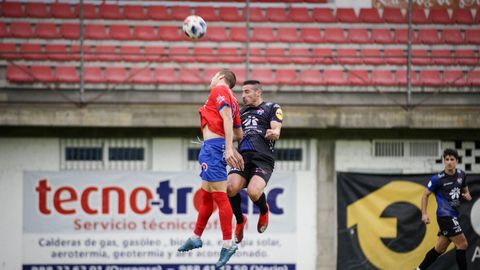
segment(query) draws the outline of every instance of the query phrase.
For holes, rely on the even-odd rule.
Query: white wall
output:
[[[372,7],[372,0],[335,0],[335,6],[338,7],[356,8],[357,9],[365,7],[368,8]]]

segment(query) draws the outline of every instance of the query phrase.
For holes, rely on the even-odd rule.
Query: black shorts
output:
[[[237,174],[241,176],[246,179],[248,187],[251,178],[255,175],[260,176],[267,184],[273,172],[274,166],[274,161],[256,152],[249,151],[241,154],[244,160],[244,170],[242,171],[237,168],[233,168],[229,171],[229,175],[232,174]]]
[[[459,222],[458,223],[457,217],[445,216],[440,216],[442,217],[437,217],[437,222],[439,226],[439,229],[438,236],[441,236],[452,237],[460,234],[463,233],[462,229]]]

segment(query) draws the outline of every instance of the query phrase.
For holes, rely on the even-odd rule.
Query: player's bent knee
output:
[[[250,188],[250,186],[247,190],[247,193],[249,197],[252,201],[257,201],[259,199],[263,192],[263,189],[255,188]]]

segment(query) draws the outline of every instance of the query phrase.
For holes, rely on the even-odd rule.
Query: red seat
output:
[[[190,6],[179,6],[175,5],[171,7],[171,16],[172,16],[174,20],[178,20],[183,21],[184,19],[192,14]]]
[[[419,74],[419,81],[420,85],[425,86],[439,86],[443,85],[443,81],[441,80],[440,73],[438,70],[421,70]]]
[[[110,29],[109,30],[110,36],[112,39],[121,40],[132,40],[133,38],[130,28],[128,25],[120,25],[112,24],[114,25],[110,25]]]
[[[463,8],[465,9],[454,9],[453,11],[452,20],[454,23],[461,24],[473,24],[474,22],[474,20],[470,9],[466,8],[468,9]]]
[[[466,84],[464,72],[460,70],[445,70],[444,73],[444,82],[446,85],[461,86],[465,86]]]
[[[397,70],[396,73],[397,83],[400,85],[406,85],[407,83],[407,74],[406,70]],[[416,72],[412,70],[410,74],[411,78],[411,81],[412,85],[418,85],[419,83],[418,81]]]
[[[245,42],[246,38],[246,29],[243,27],[232,27],[230,30],[230,39],[233,41],[241,42]]]
[[[311,64],[315,63],[315,59],[312,56],[308,48],[297,48],[293,47],[295,48],[290,48],[289,53],[289,57],[290,61],[296,64]]]
[[[302,28],[301,31],[300,36],[303,41],[309,43],[320,43],[324,42],[323,36],[322,36],[319,28]]]
[[[362,64],[362,59],[357,55],[357,51],[354,49],[342,48],[336,49],[336,53],[337,57],[336,58],[337,62],[343,65],[351,65]]]
[[[22,43],[20,47],[20,51],[24,59],[29,60],[45,60],[47,56],[43,54],[42,47],[40,44]]]
[[[58,32],[55,24],[47,23],[38,23],[36,26],[35,30],[35,34],[37,38],[50,39],[61,38],[61,36],[59,32]]]
[[[219,21],[221,20],[219,16],[220,15],[217,15],[215,8],[211,6],[199,6],[195,7],[195,14],[201,17],[206,21]]]
[[[299,75],[298,78],[302,84],[311,85],[320,85],[324,83],[322,76],[319,70],[315,69],[310,69],[308,70],[301,70]]]
[[[476,12],[475,23],[478,23],[476,24],[480,23],[480,8],[477,8]]]
[[[204,71],[203,79],[203,83],[208,84],[210,83],[212,78],[213,78],[216,73],[220,71],[219,68],[205,68]],[[237,81],[238,83],[238,78]]]
[[[68,39],[79,39],[80,37],[80,25],[78,24],[61,24],[60,27],[60,32],[63,38]]]
[[[113,45],[98,45],[100,46],[96,46],[94,60],[99,61],[97,60],[104,61],[118,61],[118,62],[122,60],[121,56],[116,53],[116,47]]]
[[[246,73],[245,68],[232,68],[231,71],[233,71],[236,76],[237,80],[237,85],[240,84],[246,80]]]
[[[147,6],[147,16],[152,20],[171,20],[172,18],[168,12],[165,6]]]
[[[342,70],[324,70],[323,76],[324,80],[324,82],[328,85],[346,85],[349,83],[348,82],[344,77],[344,71]]]
[[[373,29],[371,35],[372,33],[372,39],[375,43],[386,44],[394,44],[395,42],[394,38],[393,38],[392,34],[389,29]]]
[[[336,13],[336,15],[337,21],[347,23],[354,23],[359,22],[359,20],[355,13],[354,9],[352,8],[337,8]]]
[[[182,41],[183,39],[183,34],[181,35],[179,31],[178,27],[174,26],[161,26],[158,30],[158,37],[160,40],[171,41]]]
[[[472,70],[467,73],[467,83],[473,86],[479,86],[480,84],[480,70]]]
[[[330,64],[334,63],[333,54],[333,52],[331,48],[313,48],[315,49],[312,49],[313,60],[314,58],[316,63],[326,64]]]
[[[145,57],[147,61],[156,62],[164,62],[167,57],[166,53],[165,55],[164,47],[162,46],[146,46],[144,49],[144,51]]]
[[[285,49],[283,48],[266,48],[265,50],[265,54],[267,59],[269,63],[276,64],[286,64],[291,62],[291,59],[287,58],[285,54]]]
[[[250,10],[250,21],[253,22],[263,22],[267,21],[267,18],[264,16],[263,9],[259,7],[250,7],[249,12]],[[246,16],[247,12],[245,8],[243,11],[244,21],[246,18]]]
[[[285,8],[268,7],[267,9],[266,7],[266,17],[269,21],[274,22],[286,22],[290,21],[290,18],[289,18],[285,9]]]
[[[431,63],[431,59],[429,56],[428,50],[422,49],[415,49],[411,51],[412,55],[412,59],[411,60],[413,65],[430,65]]]
[[[451,22],[447,9],[443,9],[433,8],[435,9],[430,9],[429,18],[429,19],[432,23],[445,24],[450,24]]]
[[[0,38],[6,37],[9,36],[9,33],[7,32],[5,23],[1,22],[0,23]]]
[[[277,83],[277,82],[273,77],[273,73],[271,69],[252,69],[250,78],[251,77],[253,79],[258,80],[264,85],[272,85]]]
[[[6,76],[8,81],[19,83],[31,83],[35,81],[36,80],[32,77],[31,72],[27,66],[19,65],[8,65],[7,67]]]
[[[467,29],[465,32],[465,42],[469,43],[470,44],[480,44],[480,29]]]
[[[397,8],[385,8],[383,13],[383,17],[386,23],[397,23],[401,24],[403,23],[407,23],[407,21],[406,17],[402,14],[401,9]]]
[[[261,48],[249,48],[249,61],[252,63],[265,64],[263,63],[267,62],[266,58]],[[242,50],[243,53],[246,50]]]
[[[101,16],[97,7],[99,5],[89,4],[83,4],[83,15],[85,19],[101,19]]]
[[[221,21],[233,22],[237,22],[244,21],[244,16],[240,15],[239,10],[238,8],[234,7],[227,7],[221,6],[219,9],[219,14]]]
[[[243,62],[245,61],[245,57],[243,55],[239,55],[238,52],[237,48],[231,47],[220,47],[217,52],[220,60],[220,62],[229,63],[238,63]]]
[[[184,63],[187,62],[192,62],[194,59],[191,55],[188,47],[170,47],[169,52],[168,54],[171,60],[171,61],[176,62]]]
[[[253,28],[251,39],[251,41],[264,42],[275,42],[276,40],[275,36],[273,34],[273,29],[269,27],[255,27],[257,28]]]
[[[432,50],[431,54],[433,62],[433,64],[444,65],[456,65],[455,60],[452,56],[451,58],[451,54],[450,50],[446,49],[440,49],[438,50]]]
[[[84,34],[86,39],[90,39],[99,40],[106,39],[110,38],[108,36],[105,28],[104,25],[95,25],[91,24],[93,25],[85,25],[85,30]]]
[[[462,35],[459,29],[443,29],[442,38],[443,38],[443,42],[449,44],[463,44],[464,42],[463,36]]]
[[[366,70],[349,70],[347,74],[348,74],[348,81],[350,85],[368,85],[370,84],[370,80],[368,75],[368,71]]]
[[[289,17],[291,21],[296,22],[314,22],[314,19],[309,15],[308,10],[307,8],[299,7],[291,7],[290,10]]]
[[[276,80],[278,84],[283,85],[292,85],[299,84],[300,82],[295,70],[291,69],[280,69],[276,70]]]
[[[395,37],[396,43],[401,43],[405,44],[408,43],[408,29],[396,29],[395,32]],[[414,32],[412,30],[412,42],[415,42],[416,39],[415,38]]]
[[[148,20],[148,16],[145,12],[144,7],[140,5],[125,5],[123,11],[125,18],[133,20]]]
[[[360,54],[363,61],[363,63],[367,64],[368,65],[381,65],[385,64],[384,58],[382,57],[381,52],[379,49],[361,49]]]
[[[420,29],[418,32],[418,37],[417,41],[424,44],[437,44],[441,43],[438,35],[438,31],[435,29]]]
[[[424,24],[431,23],[431,22],[430,18],[427,18],[424,9],[413,9],[412,12],[412,23],[417,24]]]
[[[333,14],[333,10],[328,8],[314,8],[312,14],[313,19],[318,22],[327,23],[331,23],[338,22]]]
[[[144,56],[141,51],[141,48],[138,46],[134,46],[122,45],[120,48],[120,54],[121,58],[123,61],[134,62],[139,62],[146,61],[145,57]]]
[[[0,43],[0,59],[15,60],[20,59],[23,57],[17,52],[16,45],[17,44],[12,43]]]
[[[347,40],[344,33],[343,29],[337,28],[326,28],[324,32],[324,36],[325,42],[332,43],[347,43]]]
[[[291,43],[295,43],[300,41],[297,33],[297,29],[296,28],[286,27],[282,27],[277,30],[277,38],[280,42]]]
[[[203,37],[204,40],[220,42],[224,42],[229,41],[229,37],[227,36],[227,32],[225,28],[226,27],[220,26],[221,27],[213,26],[212,27],[208,27],[207,34],[207,35]]]
[[[0,3],[0,15],[3,17],[15,17],[19,18],[26,17],[22,8],[22,4],[18,2],[4,2]]]
[[[65,19],[70,19],[79,18],[79,10],[77,5],[73,6],[69,4],[65,3],[52,3],[51,6],[51,14],[54,18]]]
[[[480,62],[478,57],[475,55],[475,51],[470,49],[459,49],[455,50],[455,56],[458,65],[476,65]]]
[[[153,26],[142,25],[138,25],[134,27],[134,31],[133,35],[135,39],[147,41],[157,40],[158,39]]]
[[[63,44],[46,44],[45,49],[45,51],[49,59],[53,61],[73,61],[74,59],[69,55],[69,51],[67,50],[67,46]]]
[[[142,68],[134,68],[130,69],[130,73],[129,77],[128,82],[132,83],[147,84],[154,84],[155,80],[152,75],[151,69],[148,67],[144,67]]]
[[[13,37],[22,38],[34,38],[34,34],[31,26],[29,23],[17,22],[12,22],[10,26],[10,33]]]
[[[361,8],[360,10],[359,17],[360,21],[366,23],[384,23],[384,21],[380,16],[378,12],[378,9],[374,8]]]
[[[118,84],[125,83],[128,77],[127,78],[127,73],[124,67],[106,67],[105,72],[105,79],[107,83],[111,83]]]
[[[84,70],[84,79],[86,83],[101,83],[105,82],[105,78],[104,80],[102,69],[99,67],[85,67]]]
[[[108,4],[102,3],[99,8],[99,12],[101,17],[104,19],[123,19],[123,16],[120,11],[119,6],[120,5],[114,4]]]
[[[407,61],[405,53],[402,49],[385,49],[384,52],[384,57],[387,64],[396,65],[405,65]]]
[[[348,30],[348,38],[350,42],[355,43],[369,43],[370,41],[370,40],[367,29],[359,29],[353,28]]]
[[[57,66],[56,69],[56,80],[57,82],[68,83],[79,83],[80,80],[79,75],[75,67],[63,66]]]
[[[73,60],[78,61],[81,59],[80,51],[81,47],[78,45],[72,45],[70,49],[70,55]],[[87,61],[91,61],[91,60],[95,61],[97,60],[95,56],[96,55],[93,55],[91,46],[88,46],[84,45],[83,47],[84,55],[84,59]]]
[[[190,84],[199,84],[204,83],[203,78],[203,77],[198,69],[194,69],[190,68],[191,69],[185,69],[183,68],[179,70],[179,80],[181,83]]]
[[[219,60],[217,55],[215,54],[214,53],[214,48],[212,47],[195,47],[193,50],[193,54],[197,62],[208,63],[215,63]]]
[[[56,81],[56,79],[53,74],[50,66],[31,66],[31,71],[32,75],[36,81],[47,83],[52,83]]]
[[[28,17],[37,18],[49,18],[50,16],[50,14],[47,9],[47,4],[45,3],[26,3],[26,14]]]
[[[393,80],[393,75],[391,71],[389,70],[383,70],[373,69],[372,71],[372,75],[371,80],[372,84],[376,85],[387,86],[396,85],[396,83],[394,79]]]

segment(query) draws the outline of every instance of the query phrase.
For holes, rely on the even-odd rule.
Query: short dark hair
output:
[[[459,158],[459,156],[457,150],[449,148],[448,148],[443,151],[443,158],[445,158],[447,156],[451,156],[455,157],[455,158],[458,162]]]
[[[247,80],[243,82],[243,85],[259,85],[260,83],[260,81],[256,80]]]
[[[225,69],[219,72],[219,74],[223,76],[230,89],[233,89],[236,84],[236,78],[235,74],[231,70]]]

